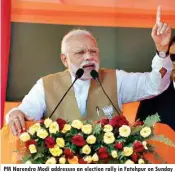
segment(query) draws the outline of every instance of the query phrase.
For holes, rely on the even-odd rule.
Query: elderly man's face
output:
[[[83,68],[84,69],[84,73],[81,79],[86,80],[91,79],[90,73],[94,68],[97,72],[99,69],[99,50],[97,46],[95,41],[89,36],[85,35],[80,35],[76,36],[72,36],[71,39],[70,37],[66,44],[66,51],[67,53],[61,57],[64,64],[69,70],[74,77],[76,72],[79,68]]]

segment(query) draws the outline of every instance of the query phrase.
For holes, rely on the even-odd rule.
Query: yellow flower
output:
[[[128,160],[124,163],[127,164],[135,164],[132,160]]]
[[[26,164],[31,164],[33,163],[29,160],[24,163]]]
[[[92,157],[92,159],[91,157],[92,161],[96,162],[99,161],[99,158],[96,152]]]
[[[59,124],[58,126],[57,122],[52,122],[54,123],[50,124],[49,128],[49,132],[55,134],[57,133],[55,132],[59,132]]]
[[[139,159],[138,162],[138,164],[145,164],[145,161],[143,159]]]
[[[24,142],[28,141],[29,139],[30,141],[30,135],[26,132],[22,133],[20,136],[20,140]]]
[[[66,163],[66,159],[64,157],[60,157],[62,158],[59,158],[59,163],[61,164],[65,164]]]
[[[149,127],[145,127],[141,129],[140,134],[141,136],[145,138],[149,136],[150,136],[151,132],[151,128]]]
[[[93,135],[89,135],[91,136],[88,136],[86,140],[88,144],[94,144],[96,141],[96,137]]]
[[[48,133],[45,129],[41,128],[37,131],[37,136],[40,138],[45,139],[48,135]]]
[[[117,158],[118,156],[118,154],[116,150],[113,150],[111,153],[111,154],[113,158]]]
[[[110,132],[114,129],[113,128],[111,125],[107,124],[106,126],[105,124],[103,131],[106,132]]]
[[[69,124],[65,124],[61,132],[64,133],[65,133],[71,129],[71,125]]]
[[[92,149],[88,146],[90,145],[85,145],[84,147],[83,145],[82,152],[83,153],[87,155],[90,154],[91,150]]]
[[[130,156],[133,152],[133,148],[131,147],[124,147],[123,154],[124,152],[124,156]]]
[[[68,159],[69,164],[78,164],[78,158],[79,157],[75,156],[71,159]]]
[[[44,125],[45,123],[46,128],[50,128],[48,127],[52,124],[52,120],[49,118],[48,118],[44,120]]]
[[[63,138],[57,138],[56,141],[57,145],[62,148],[65,146],[65,142]]]
[[[56,159],[53,157],[49,158],[45,163],[46,164],[56,164]]]
[[[80,120],[73,120],[71,125],[73,128],[80,129],[82,128],[83,124]]]
[[[28,132],[32,135],[34,135],[37,131],[38,130],[40,129],[40,123],[37,123],[33,125],[29,128]]]
[[[119,135],[123,137],[128,137],[129,136],[131,132],[131,128],[130,127],[126,125],[122,125],[119,129]]]
[[[91,156],[87,156],[84,158],[84,162],[85,160],[88,164],[92,162],[92,157]]]
[[[37,152],[36,147],[34,144],[30,144],[32,145],[29,145],[29,149],[30,153],[36,153]]]
[[[56,144],[53,148],[49,148],[50,153],[54,156],[59,156],[63,153],[62,149],[59,149],[61,148],[57,145]]]
[[[92,125],[88,124],[84,125],[83,125],[81,129],[83,133],[87,134],[91,134],[92,130]]]
[[[148,150],[147,143],[148,142],[144,141],[142,143],[145,149]]]
[[[109,144],[113,143],[115,140],[114,134],[111,132],[106,132],[104,135],[103,140],[104,138],[104,143]]]

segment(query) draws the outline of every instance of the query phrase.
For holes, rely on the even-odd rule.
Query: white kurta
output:
[[[168,88],[170,81],[170,76],[172,69],[172,62],[168,56],[164,60],[157,55],[154,56],[152,63],[152,71],[144,73],[130,73],[120,70],[116,70],[117,84],[116,82],[118,98],[118,103],[121,110],[122,110],[122,104],[130,102],[137,101],[150,98],[161,93]],[[17,108],[13,108],[6,116],[6,120],[8,123],[8,117],[9,113],[15,110],[19,110],[28,116],[37,120],[41,119],[46,109],[45,97],[43,83],[42,79],[39,79],[30,91],[24,98],[21,103]],[[79,108],[82,115],[86,115],[86,103],[90,84],[90,80],[88,81],[77,80],[74,85],[74,90],[77,103]],[[163,66],[168,72],[162,78],[160,70]],[[74,79],[72,76],[72,82]]]

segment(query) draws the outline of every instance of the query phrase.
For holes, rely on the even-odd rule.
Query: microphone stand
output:
[[[118,114],[118,115],[122,115],[120,113],[120,110],[119,110],[115,107],[113,103],[105,91],[99,79],[99,76],[97,71],[96,70],[92,70],[90,73],[93,79],[97,81],[100,85],[104,93],[114,108]]]
[[[50,119],[54,113],[65,97],[74,84],[77,80],[77,79],[81,78],[84,73],[84,70],[80,68],[81,69],[78,69],[75,75],[76,76],[73,82],[66,92],[58,103],[56,107],[54,109],[49,117]]]

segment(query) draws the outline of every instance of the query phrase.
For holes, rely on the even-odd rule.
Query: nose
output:
[[[91,55],[89,51],[87,51],[84,55],[85,60],[93,60],[93,56]]]

